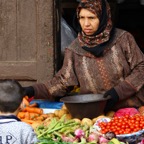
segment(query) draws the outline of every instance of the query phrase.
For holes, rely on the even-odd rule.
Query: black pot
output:
[[[82,95],[68,96],[67,96],[60,99],[60,101],[64,102],[65,105],[72,116],[74,118],[78,118],[80,119],[85,118],[89,118],[91,119],[96,117],[102,114],[103,114],[106,103],[109,98],[110,100],[110,97],[104,98],[102,94],[86,94]]]

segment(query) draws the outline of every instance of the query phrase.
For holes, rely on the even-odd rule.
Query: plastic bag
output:
[[[72,28],[73,27],[70,27],[66,21],[65,21],[63,17],[61,19],[61,50],[62,54],[63,54],[66,47],[76,38],[77,34],[76,33]]]
[[[37,103],[38,105],[38,107],[42,108],[55,109],[61,109],[62,105],[63,107],[63,102],[54,102],[53,100],[53,102],[46,100],[33,99],[30,103],[30,104]]]
[[[120,117],[124,116],[128,114],[128,115],[132,116],[139,113],[137,109],[135,108],[121,108],[123,109],[119,109],[119,110],[115,112],[114,116],[119,117]]]

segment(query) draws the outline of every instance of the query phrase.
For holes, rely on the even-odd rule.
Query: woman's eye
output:
[[[85,18],[83,17],[79,17],[80,20]]]
[[[91,19],[92,20],[96,18],[94,17],[89,17],[89,19]]]

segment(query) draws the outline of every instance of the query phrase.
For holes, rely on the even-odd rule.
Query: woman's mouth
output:
[[[91,29],[84,29],[84,32],[88,32],[87,33],[91,32]]]
[[[84,29],[84,33],[88,35],[92,34],[92,33],[91,29]]]

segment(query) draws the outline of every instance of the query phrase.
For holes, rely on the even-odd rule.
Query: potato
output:
[[[48,126],[51,122],[51,118],[48,118],[44,120],[43,123],[44,126]]]
[[[42,121],[37,121],[33,123],[31,124],[33,125],[31,125],[34,130],[39,126],[42,125]]]
[[[73,118],[74,121],[80,123],[81,123],[81,120],[77,118]]]
[[[139,113],[142,115],[144,115],[144,106],[140,106],[138,109]]]
[[[64,109],[60,109],[58,113],[58,117],[62,117],[64,115],[68,113],[68,111]]]
[[[64,103],[61,109],[63,109],[67,110],[67,108],[65,104]]]
[[[96,122],[97,118],[98,117],[92,119],[93,124]]]
[[[92,120],[88,118],[83,118],[81,122],[82,126],[83,125],[87,124],[88,126],[92,126],[93,124]]]
[[[69,119],[67,120],[71,119],[72,119],[72,118],[71,114],[66,113],[68,114],[66,114],[66,119]]]
[[[55,117],[55,113],[48,113],[47,116],[48,117],[52,118]]]
[[[61,110],[55,110],[54,112],[55,116],[59,116],[59,111]]]

